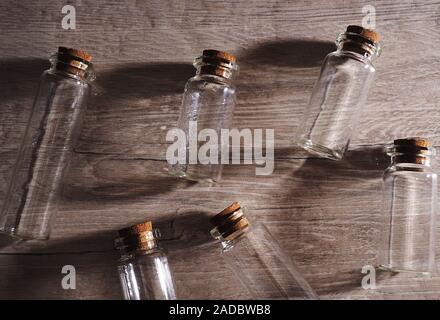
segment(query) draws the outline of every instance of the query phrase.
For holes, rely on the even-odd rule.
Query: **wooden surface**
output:
[[[116,229],[149,218],[175,228],[163,245],[168,248],[180,298],[247,298],[247,294],[216,253],[202,248],[206,241],[207,219],[233,201],[240,201],[247,206],[249,212],[267,222],[271,230],[320,296],[326,299],[388,299],[393,298],[440,299],[440,278],[437,272],[431,279],[404,275],[378,275],[376,290],[363,290],[361,268],[375,261],[381,214],[380,180],[387,162],[379,146],[395,137],[426,136],[440,146],[440,99],[438,62],[440,58],[440,1],[374,1],[377,29],[383,37],[383,53],[376,61],[377,77],[346,159],[338,162],[309,158],[292,146],[291,138],[305,107],[324,56],[333,49],[335,36],[348,25],[361,23],[363,1],[144,1],[70,1],[77,9],[77,30],[61,29],[61,3],[50,1],[2,1],[0,6],[0,140],[2,149],[0,162],[1,200],[37,86],[39,74],[48,66],[47,57],[60,45],[85,49],[93,55],[98,77],[71,168],[66,179],[63,197],[50,241],[45,244],[11,244],[6,237],[0,238],[0,298],[43,299],[67,298],[96,299],[121,299],[121,292],[115,267],[116,254],[112,249],[112,240]],[[255,166],[225,166],[222,184],[214,187],[204,187],[173,179],[165,173],[166,130],[176,124],[184,83],[194,72],[190,62],[205,48],[223,49],[237,55],[242,71],[237,81],[239,99],[233,121],[236,128],[275,128],[276,162],[273,176],[255,176]],[[77,272],[77,290],[63,290],[61,268],[67,264],[75,265]]]

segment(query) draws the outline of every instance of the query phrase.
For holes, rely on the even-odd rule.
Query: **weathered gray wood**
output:
[[[418,298],[439,299],[440,277],[426,279],[405,275],[380,275],[376,290],[361,289],[361,267],[375,262],[381,218],[380,178],[387,161],[381,153],[379,145],[395,137],[425,135],[440,146],[439,75],[435,68],[440,57],[439,20],[440,2],[375,2],[378,29],[384,38],[382,56],[376,61],[377,77],[347,158],[339,163],[308,158],[291,144],[292,134],[298,125],[323,58],[332,49],[335,36],[348,24],[361,22],[364,1],[303,1],[297,2],[259,1],[153,1],[149,2],[115,1],[99,2],[87,0],[77,6],[77,30],[61,29],[61,4],[49,1],[29,2],[1,1],[0,6],[0,138],[2,149],[0,166],[1,200],[41,72],[47,67],[46,57],[60,45],[83,48],[93,53],[98,78],[71,169],[66,179],[64,196],[53,232],[53,239],[45,244],[10,244],[0,237],[0,298],[122,298],[115,268],[117,254],[112,249],[113,230],[149,218],[160,221],[166,227],[174,224],[176,228],[163,243],[169,250],[180,298],[247,298],[247,294],[213,251],[202,246],[206,243],[207,219],[233,201],[239,200],[248,207],[248,211],[265,221],[314,288],[323,298]],[[242,71],[237,81],[238,99],[234,122],[237,128],[274,128],[276,138],[276,165],[274,175],[256,178],[254,166],[225,166],[223,182],[219,186],[206,187],[175,180],[164,173],[165,133],[177,120],[181,94],[186,80],[193,74],[192,61],[205,48],[219,48],[236,53]],[[78,288],[69,292],[61,288],[61,267],[67,264],[76,265],[78,274]]]

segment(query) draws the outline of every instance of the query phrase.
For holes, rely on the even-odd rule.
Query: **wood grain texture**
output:
[[[383,52],[376,62],[377,76],[348,155],[340,162],[308,158],[292,144],[292,135],[299,123],[324,56],[334,49],[334,39],[347,25],[361,23],[364,1],[129,1],[70,1],[77,9],[77,30],[61,29],[61,3],[46,1],[20,2],[5,0],[0,3],[0,142],[2,148],[0,166],[0,201],[4,196],[4,191],[41,73],[48,66],[47,57],[59,46],[78,47],[92,53],[98,77],[71,168],[66,179],[63,199],[54,226],[52,240],[44,244],[15,244],[0,237],[0,298],[73,299],[120,299],[121,293],[115,267],[117,255],[111,247],[115,229],[149,218],[160,222],[165,228],[174,226],[163,242],[169,252],[180,298],[249,298],[214,250],[206,250],[207,219],[233,201],[243,202],[250,212],[266,222],[285,250],[322,298],[333,299],[440,299],[440,277],[437,272],[431,280],[412,276],[379,274],[376,291],[361,289],[362,266],[375,262],[381,221],[380,179],[387,162],[379,146],[397,137],[426,136],[440,147],[440,108],[440,75],[437,67],[440,56],[440,1],[374,1],[377,28],[383,39]],[[193,75],[192,59],[206,48],[226,50],[238,56],[241,72],[237,81],[238,101],[233,124],[238,128],[275,128],[276,165],[272,176],[255,176],[255,166],[231,165],[225,167],[222,184],[212,188],[176,180],[165,173],[166,131],[176,124],[184,82]],[[61,267],[67,264],[75,265],[78,275],[77,290],[61,289]]]

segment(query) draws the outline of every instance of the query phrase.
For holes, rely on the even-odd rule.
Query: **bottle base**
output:
[[[10,237],[16,241],[23,242],[46,242],[51,237],[48,235],[42,235],[24,234],[20,232],[15,228],[3,228],[1,229],[0,230],[0,234],[2,234],[6,235]]]
[[[301,138],[298,143],[298,145],[308,152],[312,154],[317,155],[322,158],[325,158],[333,160],[341,160],[343,156],[343,152],[341,152],[335,151],[324,146],[319,144],[314,143],[309,139]]]
[[[176,177],[190,181],[199,183],[204,185],[211,186],[212,186],[218,183],[218,180],[213,179],[195,175],[182,171],[173,171],[175,172],[168,171],[168,173],[172,176]]]
[[[12,228],[0,228],[0,234],[14,238],[18,238],[14,233],[14,229]]]
[[[414,274],[422,276],[430,276],[431,272],[429,271],[414,270],[401,268],[398,268],[387,265],[379,265],[378,268],[380,270],[395,273],[403,273]]]

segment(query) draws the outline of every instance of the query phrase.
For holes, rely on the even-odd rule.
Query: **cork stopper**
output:
[[[210,49],[206,49],[205,51],[204,49],[202,55],[206,57],[215,58],[221,59],[226,61],[227,62],[231,63],[236,63],[236,58],[235,56],[223,51],[221,51]]]
[[[67,73],[78,77],[82,79],[93,80],[94,78],[93,70],[91,62],[92,56],[81,50],[73,49],[74,48],[59,47],[57,54],[53,58],[52,62],[53,62],[56,70],[62,71]]]
[[[58,49],[58,53],[61,54],[65,55],[69,55],[74,58],[77,58],[86,62],[91,62],[92,58],[93,57],[84,51],[71,48],[63,47],[59,47]]]
[[[148,221],[141,223],[125,228],[119,230],[118,233],[120,237],[126,237],[137,234],[150,231],[153,231],[153,226],[151,221]]]
[[[425,138],[417,137],[408,137],[410,138],[395,139],[391,147],[389,148],[387,153],[392,157],[393,163],[397,164],[402,163],[407,163],[430,166],[430,158],[435,155],[435,150],[432,145],[431,141]]]
[[[206,49],[208,50],[204,50],[201,56],[195,59],[194,64],[197,69],[197,73],[200,75],[214,75],[226,79],[231,79],[238,70],[238,66],[236,63],[236,57],[226,52],[210,49]]]
[[[396,139],[394,141],[394,145],[397,146],[417,147],[422,148],[427,148],[432,147],[432,144],[428,139],[419,137],[408,137],[410,138]]]
[[[240,203],[234,202],[229,206],[211,219],[211,223],[215,228],[218,234],[225,240],[233,240],[237,238],[245,232],[246,232],[249,226],[249,222],[244,215]]]
[[[126,252],[130,252],[138,250],[150,250],[157,247],[156,239],[154,233],[153,229],[153,225],[151,221],[147,221],[119,230],[118,233],[119,237],[115,239],[115,248],[121,251]]]
[[[367,29],[360,26],[354,25],[349,25],[346,30],[347,33],[352,33],[360,35],[366,38],[374,43],[376,43],[380,42],[380,35],[376,32],[370,29]]]

